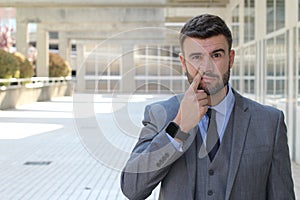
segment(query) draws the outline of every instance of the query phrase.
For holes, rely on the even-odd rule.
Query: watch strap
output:
[[[181,140],[182,141],[184,141],[188,139],[189,135],[189,133],[181,132],[183,131],[179,130],[178,131],[175,136],[175,138],[177,138]]]
[[[180,128],[175,122],[171,121],[166,128],[166,131],[171,137],[180,139],[181,141],[185,141],[189,136],[189,134],[181,131]]]

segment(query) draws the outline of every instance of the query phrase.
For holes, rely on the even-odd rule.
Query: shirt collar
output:
[[[218,104],[214,106],[210,107],[214,109],[218,112],[218,113],[224,116],[226,116],[227,110],[227,109],[231,107],[229,106],[232,105],[234,103],[235,99],[234,95],[232,91],[231,85],[228,82],[228,92],[224,99]]]

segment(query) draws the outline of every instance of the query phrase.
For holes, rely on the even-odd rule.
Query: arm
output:
[[[146,108],[143,124],[145,125],[142,129],[139,140],[136,145],[122,173],[121,180],[121,187],[124,194],[130,199],[145,199],[150,195],[152,191],[166,175],[171,167],[171,163],[175,162],[182,154],[182,152],[178,151],[170,141],[163,127],[164,127],[168,120],[166,116],[162,118],[158,119],[154,116],[160,116],[166,112],[161,105],[154,105]]]
[[[291,171],[291,165],[287,140],[287,131],[286,126],[284,122],[284,117],[281,111],[277,124],[278,124],[274,144],[272,162],[269,175],[268,184],[268,199],[271,200],[288,200],[295,200],[294,188]]]
[[[186,92],[181,102],[174,103],[169,101],[165,104],[155,104],[152,106],[146,108],[143,124],[145,124],[141,132],[139,140],[134,149],[121,175],[121,187],[124,194],[130,199],[144,199],[150,195],[152,191],[164,178],[168,173],[174,162],[186,151],[193,141],[196,133],[195,131],[190,131],[196,126],[207,111],[207,96],[202,89],[200,92],[197,88],[201,79],[201,75],[198,74]],[[179,151],[171,141],[165,130],[166,126],[171,121],[175,121],[180,127],[183,132],[192,134],[184,141],[177,141],[182,143],[182,151]]]

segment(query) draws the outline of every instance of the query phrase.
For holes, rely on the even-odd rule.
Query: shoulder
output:
[[[179,94],[171,97],[165,100],[160,101],[150,104],[146,106],[146,110],[153,109],[155,110],[159,108],[162,109],[163,109],[168,112],[175,109],[177,113],[181,101],[183,97],[183,94]]]
[[[160,126],[164,126],[166,124],[170,121],[174,119],[177,114],[180,104],[183,95],[176,95],[164,100],[160,101],[150,104],[145,107],[144,118],[143,123],[144,125],[150,122],[160,124]]]
[[[283,112],[280,110],[274,107],[260,103],[251,99],[241,95],[237,92],[233,90],[233,92],[235,96],[236,102],[236,106],[239,107],[239,108],[249,112],[254,115],[259,116],[259,115],[267,117],[271,117],[278,116],[276,117],[283,115]]]

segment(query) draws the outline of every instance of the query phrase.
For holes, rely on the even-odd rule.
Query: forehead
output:
[[[224,49],[227,53],[228,47],[228,43],[224,35],[219,35],[204,39],[203,39],[187,37],[184,42],[183,44],[184,52],[188,53],[191,52],[197,51],[198,52],[207,52],[209,53],[214,51],[215,50],[220,49]]]

